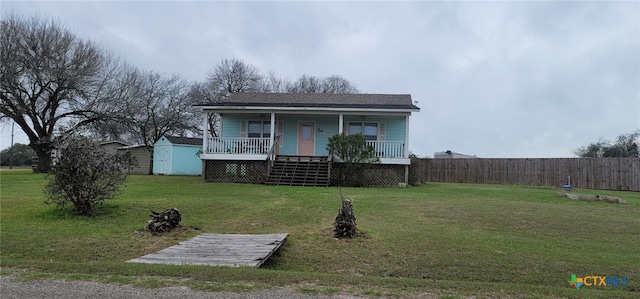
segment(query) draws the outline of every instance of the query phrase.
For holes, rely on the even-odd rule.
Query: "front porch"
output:
[[[320,156],[302,156],[268,155],[268,160],[203,160],[203,179],[207,182],[228,182],[293,186],[339,186],[342,179],[342,163],[332,161],[330,157]],[[371,187],[396,187],[407,183],[409,165],[372,163],[364,165],[356,179],[356,186]]]
[[[273,138],[231,137],[209,137],[204,143],[203,148],[203,152],[200,157],[204,160],[243,160],[266,161],[270,155],[280,155],[280,142],[279,138]],[[406,149],[405,143],[401,141],[367,141],[367,145],[373,147],[380,164],[389,164],[408,165],[410,162]],[[328,158],[328,154],[324,155],[320,155]],[[291,157],[297,155],[287,154]]]

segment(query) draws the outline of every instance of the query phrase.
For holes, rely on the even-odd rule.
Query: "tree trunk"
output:
[[[73,203],[77,214],[82,215],[91,216],[93,213],[93,208],[91,202],[87,200],[83,200],[79,201],[74,201]]]
[[[43,144],[33,145],[33,142],[30,146],[34,151],[38,158],[38,164],[35,170],[36,173],[45,173],[49,172],[51,164],[51,154],[52,146],[49,144]]]
[[[149,152],[150,159],[149,164],[148,175],[153,175],[154,155],[154,151],[152,146],[150,149],[148,147],[147,149]]]

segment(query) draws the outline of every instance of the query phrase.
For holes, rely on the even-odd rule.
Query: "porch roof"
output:
[[[274,109],[283,108],[293,109],[298,108],[306,110],[313,109],[329,109],[333,110],[348,109],[370,109],[394,111],[401,111],[416,112],[421,109],[414,105],[410,94],[332,94],[310,93],[232,93],[229,98],[218,103],[206,103],[195,105],[204,109],[211,108],[233,109],[235,107],[244,109],[261,107]]]
[[[203,142],[203,139],[201,138],[184,137],[178,136],[165,135],[164,137],[170,142],[173,144],[188,145],[195,145],[202,146]]]

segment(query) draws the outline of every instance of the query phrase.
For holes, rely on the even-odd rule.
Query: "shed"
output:
[[[201,152],[203,142],[201,138],[195,138],[171,136],[164,136],[157,141],[154,145],[153,170],[153,174],[174,175],[201,175],[202,171],[202,163],[198,153]]]
[[[117,153],[117,149],[121,147],[129,146],[130,145],[126,143],[121,141],[105,141],[100,143],[100,147],[101,147],[109,154],[114,155]]]
[[[119,147],[116,152],[121,155],[130,155],[131,159],[135,159],[136,164],[133,168],[128,170],[128,174],[151,174],[151,154],[149,150],[143,145],[136,145],[132,146]]]

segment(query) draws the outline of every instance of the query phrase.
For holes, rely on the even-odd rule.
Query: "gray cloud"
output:
[[[411,151],[425,157],[446,149],[486,157],[571,157],[574,149],[603,137],[611,139],[640,128],[640,2],[268,2],[13,2],[2,1],[2,14],[10,12],[27,15],[38,12],[58,19],[82,36],[99,42],[141,68],[179,74],[192,81],[203,80],[208,70],[222,59],[236,57],[255,65],[264,72],[269,71],[293,79],[305,74],[323,76],[339,74],[355,83],[362,91],[370,93],[410,93],[423,110],[411,119]],[[3,123],[3,148],[7,131]]]

